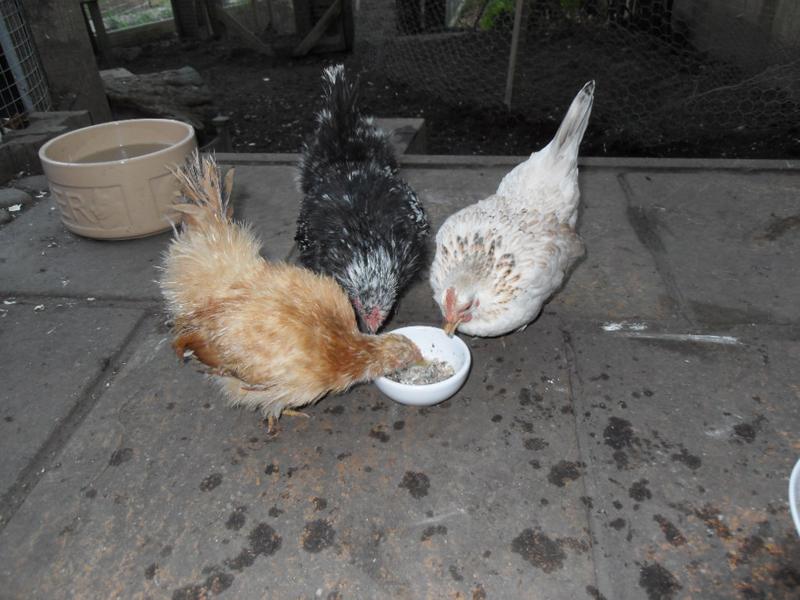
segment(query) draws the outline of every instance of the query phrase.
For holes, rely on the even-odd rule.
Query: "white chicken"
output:
[[[544,148],[516,167],[503,178],[495,194],[448,217],[436,234],[436,254],[431,268],[430,283],[445,320],[444,329],[451,335],[456,329],[469,335],[488,337],[501,335],[524,328],[537,317],[544,303],[561,286],[567,272],[584,250],[582,242],[575,231],[579,201],[577,157],[579,147],[588,123],[593,101],[594,85],[593,80],[584,86],[573,101],[553,140]]]

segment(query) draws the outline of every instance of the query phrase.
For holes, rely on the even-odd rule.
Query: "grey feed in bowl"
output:
[[[422,365],[415,365],[399,371],[387,376],[387,378],[398,383],[408,385],[429,385],[443,381],[453,376],[455,372],[453,367],[447,362],[440,360],[430,360]]]

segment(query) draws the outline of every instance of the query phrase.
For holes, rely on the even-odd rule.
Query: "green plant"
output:
[[[560,0],[561,7],[565,13],[569,14],[573,14],[577,13],[583,4],[583,0]]]
[[[479,22],[479,26],[483,30],[493,29],[501,18],[506,15],[513,15],[515,7],[515,0],[491,0],[487,5]]]

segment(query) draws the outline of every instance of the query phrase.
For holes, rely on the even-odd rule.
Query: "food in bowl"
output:
[[[442,360],[432,359],[434,360],[427,360],[420,364],[415,364],[387,376],[387,378],[398,383],[409,385],[429,385],[443,381],[453,376],[455,372],[454,368],[448,363]]]

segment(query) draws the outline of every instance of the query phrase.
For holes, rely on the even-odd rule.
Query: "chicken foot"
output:
[[[271,435],[275,436],[279,432],[278,417],[271,415],[267,417],[267,432]],[[284,409],[280,415],[303,417],[309,419],[310,419],[310,415],[304,412],[291,409]]]
[[[306,418],[310,418],[310,415],[304,412],[295,410],[293,409],[285,409],[282,411],[282,415],[303,417]]]

